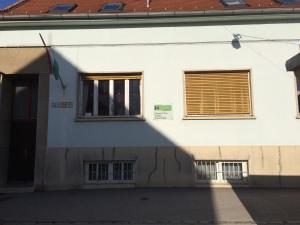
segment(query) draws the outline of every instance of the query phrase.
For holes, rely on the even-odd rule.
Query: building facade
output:
[[[125,14],[94,15],[95,18],[79,15],[69,18],[53,14],[50,19],[37,15],[34,19],[27,17],[7,16],[0,21],[0,48],[1,94],[0,113],[1,153],[0,183],[2,187],[13,184],[31,183],[35,189],[58,189],[102,187],[197,186],[232,186],[300,187],[300,139],[299,100],[300,82],[297,63],[286,67],[286,61],[299,52],[300,29],[300,13],[296,10],[270,9],[263,12],[252,10],[248,12],[237,9],[233,14],[223,10],[206,14],[192,12],[173,14],[164,13]],[[39,34],[41,34],[58,69],[61,80],[49,74],[49,59]]]

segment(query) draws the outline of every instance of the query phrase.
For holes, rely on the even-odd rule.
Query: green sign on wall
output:
[[[154,120],[172,120],[173,118],[173,112],[172,105],[170,104],[165,104],[167,105],[161,104],[156,104],[158,105],[154,105]]]

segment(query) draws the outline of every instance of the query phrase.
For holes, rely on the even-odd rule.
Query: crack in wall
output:
[[[177,163],[178,167],[178,171],[181,172],[182,166],[180,161],[177,156],[177,149],[175,146],[174,151],[174,156],[175,160]]]
[[[279,145],[278,150],[278,159],[279,173],[278,180],[279,182],[279,186],[282,186],[282,175],[281,177],[282,173],[282,167],[281,152],[281,148]]]
[[[156,172],[157,168],[158,154],[158,149],[156,146],[154,154],[154,167],[148,175],[148,179],[147,183],[150,184],[151,179],[152,175]]]
[[[261,155],[262,167],[263,169],[264,167],[264,155],[263,148],[264,147],[260,146]]]

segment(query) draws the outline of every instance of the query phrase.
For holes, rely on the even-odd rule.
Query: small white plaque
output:
[[[53,108],[73,108],[73,102],[62,101],[60,102],[53,102],[52,105]]]

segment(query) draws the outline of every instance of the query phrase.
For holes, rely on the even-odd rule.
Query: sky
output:
[[[20,0],[0,0],[0,9],[4,9],[9,6],[19,1]]]

